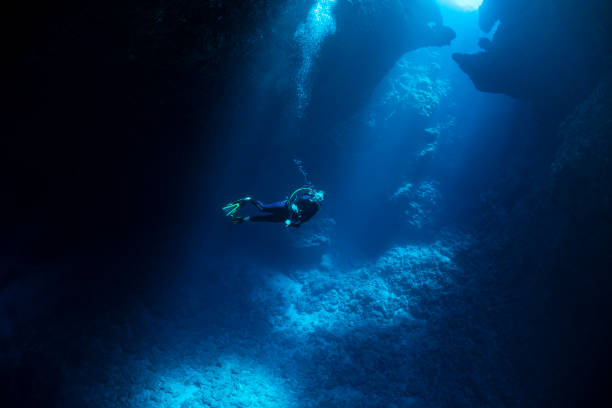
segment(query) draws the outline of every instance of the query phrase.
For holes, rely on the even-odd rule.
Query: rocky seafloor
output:
[[[253,282],[249,291],[227,299],[226,307],[215,311],[214,324],[198,285],[182,290],[181,300],[171,309],[154,314],[138,306],[99,335],[88,339],[88,351],[80,366],[68,369],[70,384],[62,392],[65,401],[76,405],[98,407],[413,407],[460,406],[501,403],[512,394],[511,384],[507,378],[496,378],[492,371],[506,363],[492,331],[481,331],[482,320],[455,319],[448,312],[466,306],[465,287],[471,281],[460,261],[472,243],[468,235],[446,232],[441,239],[434,242],[393,248],[370,264],[352,267],[337,266],[331,256],[324,254],[320,263],[309,268],[289,271],[251,268],[225,274],[224,286],[244,285],[245,280]]]

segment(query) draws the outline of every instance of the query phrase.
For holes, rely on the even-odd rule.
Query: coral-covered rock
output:
[[[404,55],[398,60],[393,69],[385,80],[380,86],[380,96],[378,90],[371,105],[370,122],[383,123],[397,116],[406,117],[420,116],[426,118],[431,117],[441,103],[449,94],[451,87],[449,79],[441,74],[441,68],[438,62],[440,57],[436,52],[429,49],[423,49]]]
[[[315,121],[322,120],[326,123],[348,116],[364,105],[376,86],[404,53],[426,46],[440,46],[449,44],[456,35],[451,29],[443,25],[441,14],[435,1],[423,0],[407,2],[398,0],[384,1],[363,0],[354,2],[343,1],[338,3],[330,12],[335,19],[335,30],[327,36],[320,46],[320,51],[313,61],[312,72],[309,78],[310,101],[305,109],[305,116]],[[327,109],[329,101],[334,101],[335,109],[331,111]]]
[[[408,222],[413,228],[420,229],[432,223],[436,214],[440,211],[440,207],[441,196],[439,189],[438,183],[434,181],[426,181],[416,184],[408,183],[401,187],[392,195],[391,199],[402,203],[405,207],[404,214]]]

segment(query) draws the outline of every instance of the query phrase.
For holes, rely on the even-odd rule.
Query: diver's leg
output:
[[[261,201],[255,200],[251,197],[246,197],[240,200],[241,204],[248,202],[252,203],[258,210],[263,211],[263,209],[264,205],[260,202]]]
[[[285,212],[286,210],[286,201],[281,201],[269,204],[264,204],[260,202],[258,202],[260,206],[260,210],[264,212],[273,213]]]
[[[250,202],[261,211],[270,214],[264,215],[246,216],[244,217],[234,216],[233,221],[236,225],[247,221],[260,222],[284,222],[288,217],[286,205],[286,201],[282,201],[269,204],[263,204],[261,201],[255,200],[250,197],[245,198],[240,200],[240,204]]]
[[[243,217],[243,221],[262,222],[283,222],[285,218],[286,217],[283,217],[278,214],[270,214],[268,215],[253,216],[247,217]]]

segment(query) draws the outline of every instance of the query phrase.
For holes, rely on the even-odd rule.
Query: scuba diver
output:
[[[239,224],[245,222],[284,222],[285,227],[300,227],[301,224],[313,217],[318,210],[326,195],[324,191],[315,189],[310,187],[303,187],[294,191],[288,199],[270,204],[263,204],[261,201],[255,200],[251,197],[246,197],[230,203],[223,207],[226,216],[231,217],[234,224]],[[251,216],[240,216],[235,213],[246,203],[251,203],[263,214]]]

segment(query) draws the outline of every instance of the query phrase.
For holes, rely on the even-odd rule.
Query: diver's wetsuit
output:
[[[282,222],[290,218],[290,212],[286,204],[288,202],[285,200],[269,204],[264,204],[260,201],[252,200],[253,204],[261,211],[270,214],[266,215],[250,216],[248,220],[253,221],[276,222]]]
[[[297,227],[302,223],[310,219],[318,211],[319,207],[317,203],[310,200],[310,196],[306,195],[295,202],[296,205],[299,211],[297,214],[290,210],[286,200],[281,201],[269,204],[263,204],[262,202],[255,200],[250,201],[261,211],[270,214],[266,215],[249,216],[249,220],[256,222],[284,222],[287,220],[291,220],[291,226]]]

